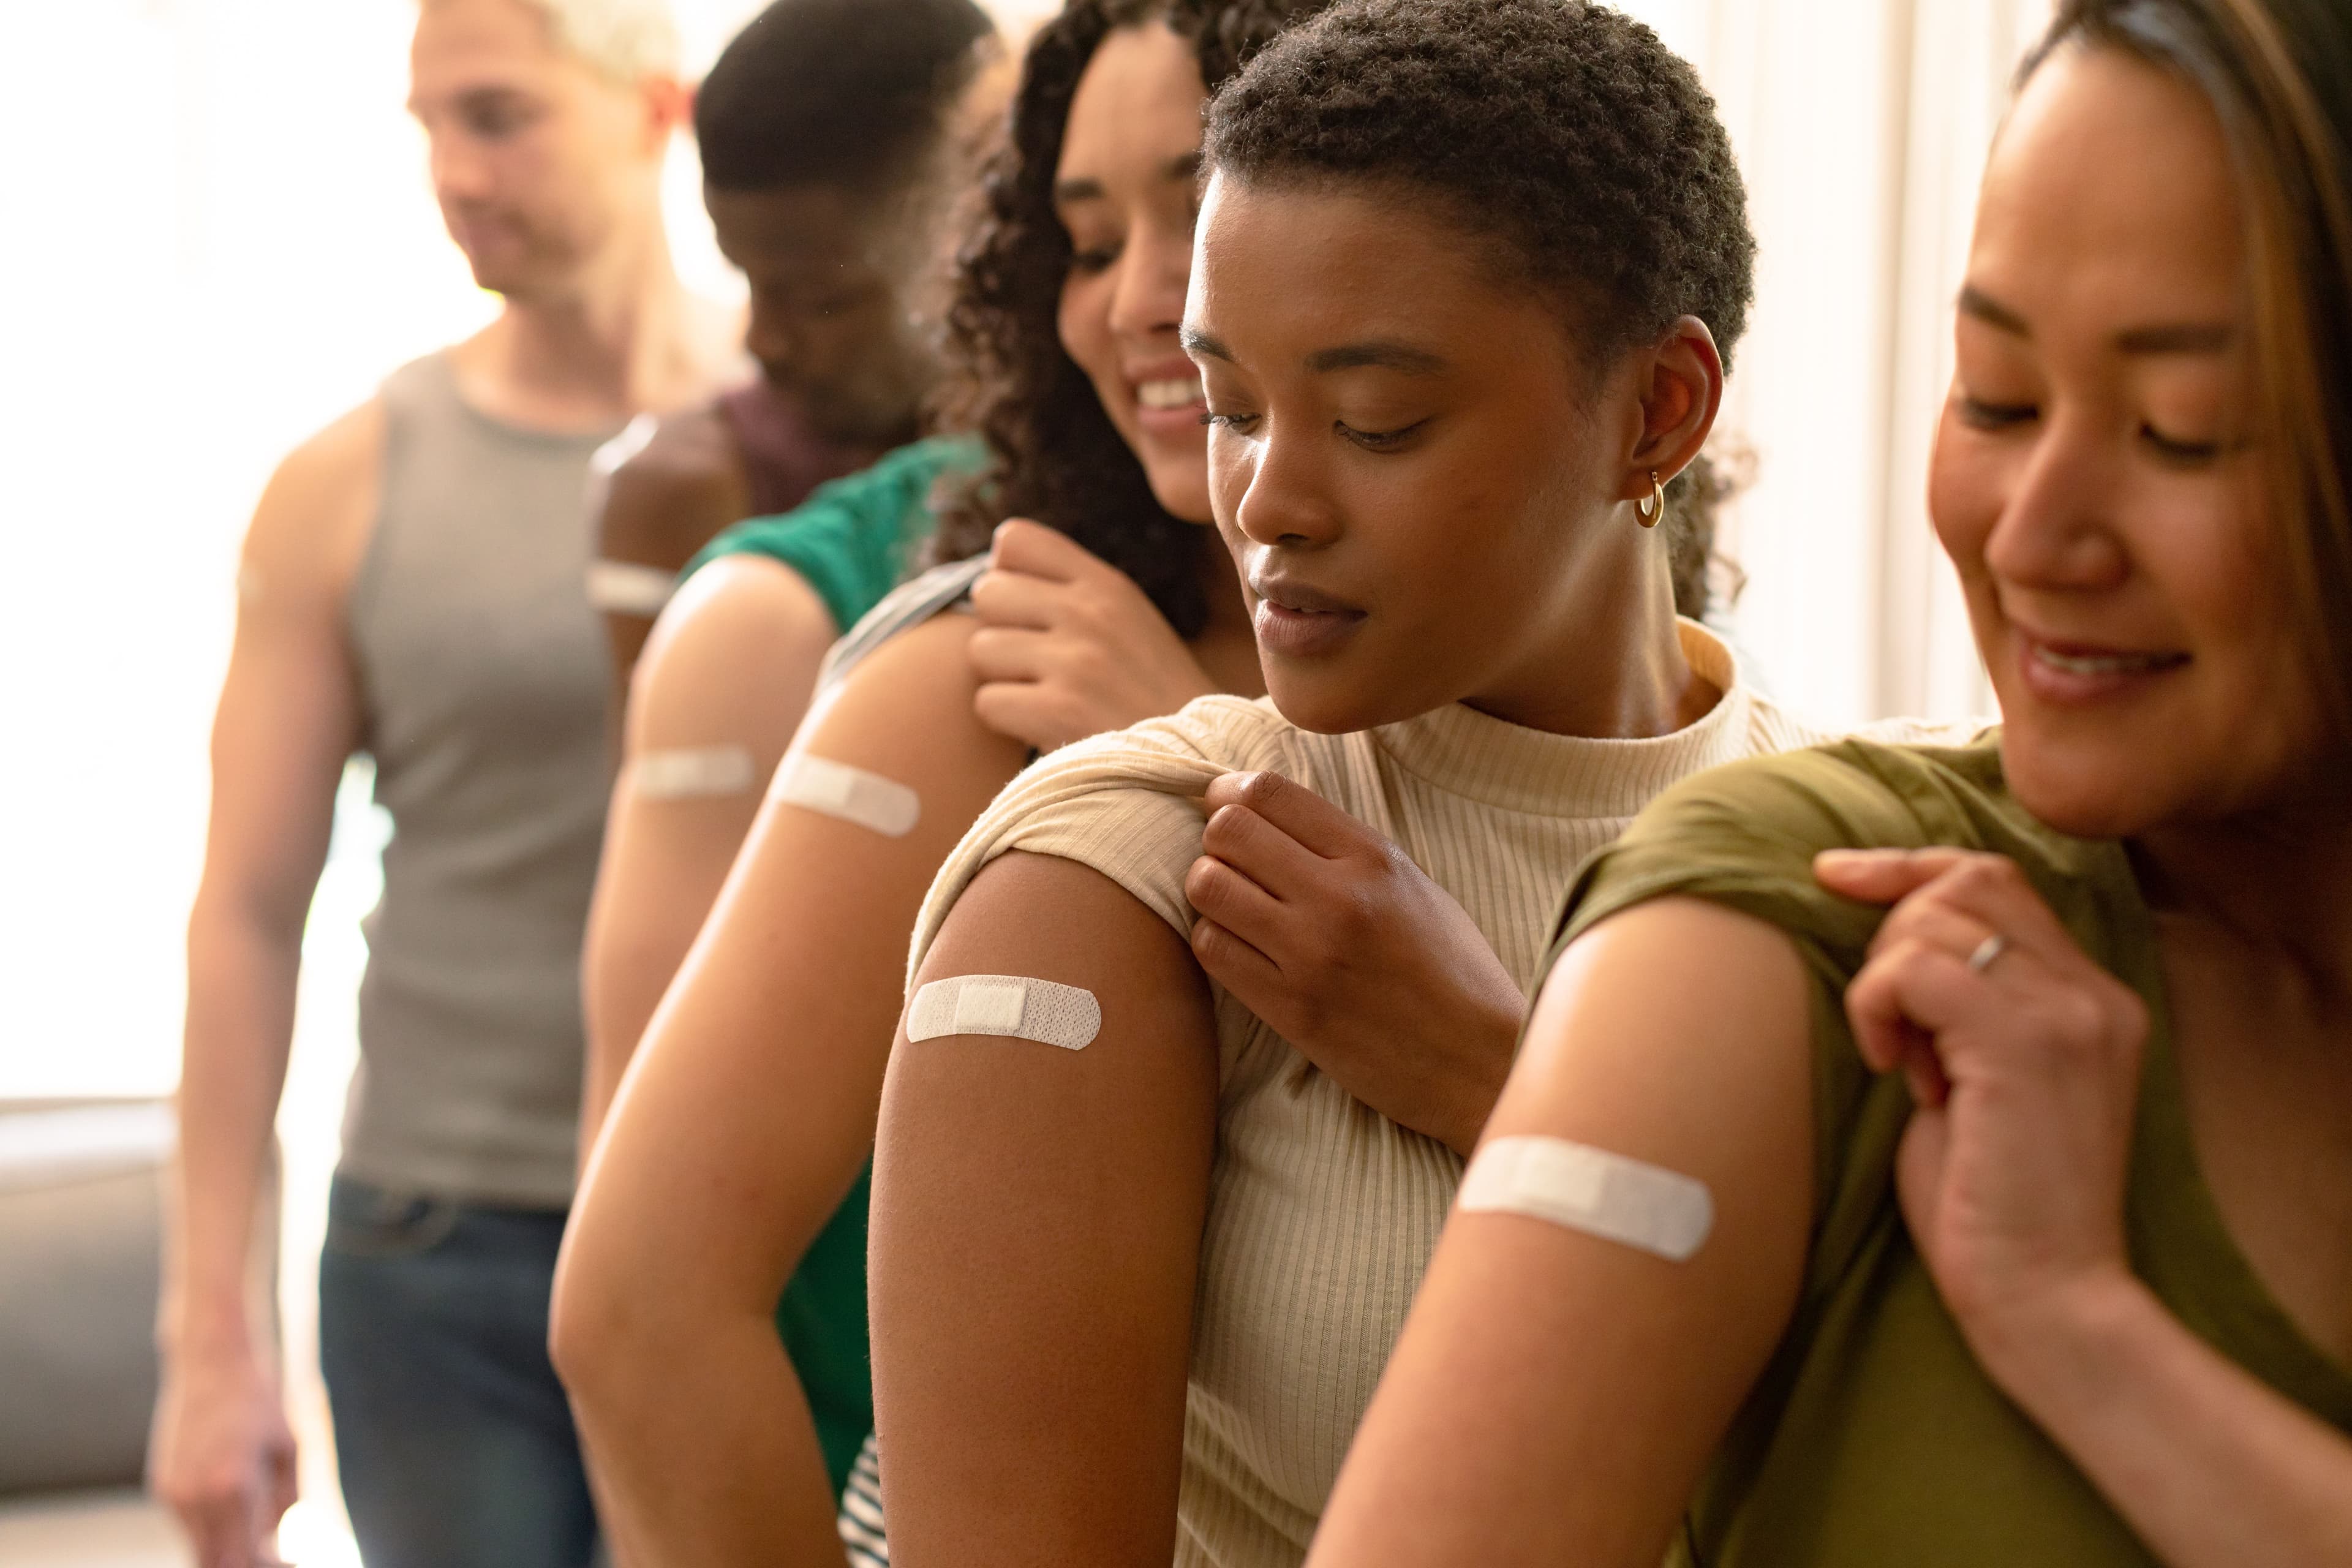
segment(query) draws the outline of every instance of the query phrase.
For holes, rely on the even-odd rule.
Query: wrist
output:
[[[2169,1320],[2163,1306],[2139,1279],[2119,1265],[1994,1310],[1981,1311],[1961,1324],[1968,1341],[1988,1374],[2020,1406],[2048,1428],[2063,1427],[2069,1409],[2111,1407],[2117,1386],[2130,1383],[2134,1364],[2151,1331]]]
[[[199,1360],[213,1362],[256,1360],[256,1341],[249,1311],[241,1293],[206,1293],[166,1301],[159,1316],[157,1336],[159,1348],[165,1356],[184,1361]]]
[[[1435,1134],[1465,1161],[1471,1157],[1507,1080],[1516,1050],[1523,1009],[1515,997],[1511,1005],[1489,1007],[1476,1023],[1485,1047],[1473,1058],[1475,1065],[1459,1078],[1456,1102],[1445,1126]]]

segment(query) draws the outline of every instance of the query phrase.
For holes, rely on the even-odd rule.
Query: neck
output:
[[[706,312],[679,284],[657,215],[650,215],[625,239],[617,240],[562,289],[508,297],[499,319],[458,351],[469,394],[488,411],[530,426],[565,430],[605,428],[644,411],[667,412],[704,396],[721,362]]]
[[[2153,906],[2165,915],[2242,951],[2284,963],[2338,1008],[2352,1009],[2352,829],[2339,804],[2316,798],[2210,825],[2161,830],[2134,840],[2131,847]]]
[[[1565,586],[1546,619],[1547,632],[1485,691],[1465,699],[1466,705],[1499,720],[1551,733],[1601,739],[1648,739],[1673,733],[1706,714],[1723,693],[1691,669],[1684,652],[1664,554],[1635,531],[1627,518],[1628,548],[1609,553]]]

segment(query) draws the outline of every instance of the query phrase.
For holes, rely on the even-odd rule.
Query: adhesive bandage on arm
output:
[[[719,745],[708,747],[654,750],[639,755],[631,763],[632,789],[640,800],[664,801],[738,795],[750,792],[757,783],[751,752],[742,745]]]
[[[1465,1176],[1456,1203],[1462,1211],[1511,1213],[1538,1218],[1679,1262],[1695,1255],[1711,1230],[1715,1211],[1709,1189],[1697,1180],[1633,1159],[1553,1137],[1524,1136],[1499,1139],[1479,1150]]]
[[[657,567],[604,559],[592,560],[586,570],[586,594],[591,607],[601,613],[626,615],[649,618],[656,616],[674,594],[677,579],[674,572]]]
[[[917,990],[907,1012],[907,1033],[910,1042],[957,1035],[1010,1036],[1076,1051],[1090,1043],[1100,1030],[1101,1012],[1096,996],[1085,989],[1013,975],[961,975],[928,984]]]
[[[889,837],[903,837],[916,826],[920,816],[920,800],[913,790],[874,773],[803,753],[788,756],[779,770],[773,789],[777,797],[788,803],[868,828]]]

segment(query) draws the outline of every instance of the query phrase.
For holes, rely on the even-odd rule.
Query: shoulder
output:
[[[700,736],[726,727],[748,708],[771,709],[777,703],[765,672],[813,667],[835,635],[833,618],[819,596],[790,568],[761,556],[727,558],[689,579],[659,615],[634,674],[628,710],[631,744],[657,743],[674,732]]]
[[[890,594],[914,545],[931,531],[931,491],[941,476],[968,459],[969,441],[935,437],[893,450],[865,469],[825,482],[789,512],[739,521],[709,542],[686,568],[689,574],[729,554],[758,554],[782,562],[797,571],[823,595],[842,628],[854,626]]]
[[[967,650],[975,625],[968,616],[936,615],[899,629],[855,667],[825,683],[808,722],[809,742],[830,759],[877,768],[919,791],[925,780],[987,775],[983,800],[1022,766],[1025,751],[1018,742],[985,728],[972,711],[977,685]]]
[[[386,435],[386,410],[380,395],[353,408],[291,449],[274,472],[257,508],[245,542],[243,570],[248,574],[266,574],[273,587],[291,584],[341,592],[355,572],[377,509]]]
[[[676,568],[720,527],[739,517],[747,502],[743,459],[731,433],[711,405],[661,416],[637,447],[609,473],[599,517],[599,548],[606,557]]]
[[[1822,850],[1848,847],[1915,847],[1941,844],[2004,852],[2040,863],[2054,840],[2017,805],[2002,781],[1997,735],[1958,746],[1906,745],[1857,736],[1744,760],[1685,779],[1657,797],[1618,840],[1589,861],[1577,877],[1562,922],[1563,942],[1632,905],[1670,896],[1696,896],[1756,916],[1857,963],[1881,913],[1831,896],[1820,889],[1811,873],[1812,858]]]

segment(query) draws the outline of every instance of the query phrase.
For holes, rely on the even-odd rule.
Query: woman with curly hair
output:
[[[1465,1193],[1565,1140],[1661,1167],[1711,1194],[1711,1223],[1682,1262],[1514,1212],[1458,1212],[1341,1480],[1314,1559],[1318,1568],[1570,1562],[1603,1568],[2012,1564],[2077,1568],[2312,1568],[2352,1563],[2352,16],[2339,0],[2070,0],[2028,71],[1988,165],[1958,310],[1956,370],[1931,470],[1930,506],[2001,705],[2002,729],[1959,749],[1844,743],[1731,767],[1673,792],[1581,873],[1521,1055]]]
[[[959,255],[947,345],[967,387],[948,425],[978,432],[985,457],[974,478],[941,487],[933,570],[883,604],[844,641],[697,944],[645,1033],[584,1174],[558,1279],[553,1338],[617,1545],[632,1564],[840,1562],[834,1499],[872,1422],[865,1321],[866,1166],[914,914],[938,863],[989,800],[1038,751],[1176,708],[1202,692],[1263,689],[1240,587],[1209,519],[1198,377],[1175,339],[1190,267],[1202,109],[1208,89],[1313,0],[1073,0],[1029,47],[1005,144],[985,167],[979,225]],[[884,819],[809,794],[810,780],[863,779],[892,805]]]
[[[954,852],[922,911],[906,1034],[890,1058],[876,1163],[872,1285],[879,1429],[896,1559],[903,1563],[1297,1564],[1507,1069],[1510,1049],[1412,989],[1418,973],[1496,972],[1496,994],[1520,998],[1575,867],[1661,789],[1704,766],[1819,739],[1746,684],[1723,643],[1676,613],[1675,543],[1656,527],[1707,437],[1751,298],[1753,247],[1729,143],[1695,73],[1638,23],[1584,0],[1347,0],[1270,44],[1214,101],[1185,344],[1204,374],[1213,515],[1244,577],[1271,699],[1220,696],[1048,756],[1013,783]],[[1321,894],[1370,845],[1411,883],[1360,883],[1357,909],[1410,908],[1433,933],[1414,961],[1367,952],[1349,969],[1357,1021],[1333,1028],[1327,998],[1286,994],[1299,953],[1357,943],[1347,903]],[[1030,1013],[1048,1003],[1085,1027],[1040,1026]]]

